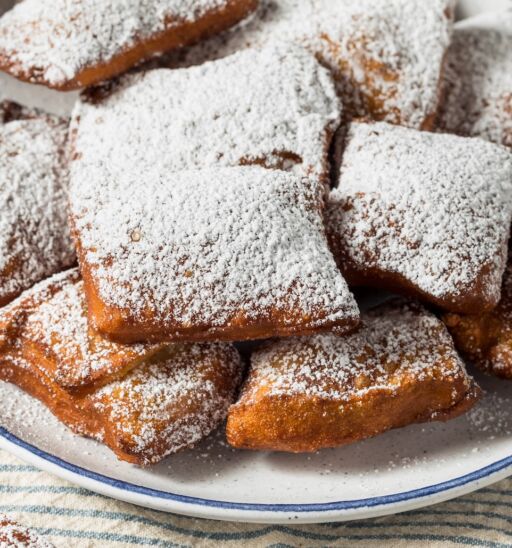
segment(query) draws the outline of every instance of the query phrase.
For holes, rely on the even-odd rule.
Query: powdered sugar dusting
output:
[[[134,367],[144,358],[156,352],[161,347],[153,345],[120,345],[101,338],[89,329],[87,321],[87,311],[82,283],[77,268],[57,275],[38,284],[4,309],[0,315],[0,332],[9,331],[11,339],[15,335],[15,344],[22,345],[28,341],[54,363],[55,368],[52,372],[55,382],[65,389],[70,390],[108,381],[109,376],[125,374],[127,369]]]
[[[77,433],[102,441],[123,457],[131,456],[138,464],[149,464],[160,460],[169,454],[194,444],[208,434],[224,420],[241,379],[243,367],[237,350],[230,344],[198,344],[152,347],[142,345],[124,346],[103,340],[88,329],[83,306],[82,283],[75,269],[41,283],[4,309],[0,315],[0,378],[18,384],[41,399],[54,413]],[[85,387],[89,390],[77,393],[69,389]]]
[[[439,129],[467,136],[479,136],[496,143],[512,147],[512,54],[512,12],[508,11],[497,14],[488,14],[461,22],[456,25],[452,44],[449,50],[445,85],[446,89],[446,96]]]
[[[233,402],[236,390],[241,379],[242,367],[237,351],[230,345],[214,344],[192,345],[170,346],[167,351],[169,355],[168,360],[159,358],[136,369],[121,381],[110,384],[91,397],[91,402],[97,413],[105,414],[112,431],[110,435],[118,439],[125,450],[143,456],[143,465],[160,460],[169,454],[194,444],[206,436],[226,418],[228,406]]]
[[[353,116],[365,116],[418,128],[430,124],[429,118],[435,114],[438,105],[441,70],[445,53],[450,40],[453,5],[453,0],[393,0],[384,2],[377,0],[262,0],[255,14],[229,31],[193,47],[171,60],[171,65],[187,65],[200,63],[207,59],[221,58],[246,47],[260,47],[274,40],[292,41],[305,45],[331,69],[337,82],[339,91]]]
[[[245,404],[264,393],[271,396],[298,395],[340,401],[353,401],[373,392],[380,393],[384,390],[391,397],[400,393],[404,383],[420,382],[432,377],[443,378],[447,381],[462,380],[469,391],[472,382],[454,348],[450,336],[440,321],[417,304],[395,301],[362,314],[362,328],[354,334],[342,337],[331,334],[322,334],[311,337],[285,339],[270,343],[251,357],[251,373],[239,403]],[[454,389],[452,403],[456,404],[461,398],[461,394]]]
[[[208,166],[230,166],[242,164],[260,164],[269,168],[284,168],[303,174],[313,173],[325,179],[328,173],[327,151],[331,136],[339,124],[340,107],[330,75],[313,57],[300,47],[291,45],[255,51],[246,51],[221,61],[181,70],[162,69],[125,78],[104,100],[97,100],[98,90],[90,102],[87,97],[75,107],[74,115],[77,132],[74,146],[78,157],[73,166],[74,187],[90,180],[123,177],[128,170],[135,181],[149,169],[154,173],[167,174],[171,172]]]
[[[426,133],[384,124],[355,124],[351,126],[344,154],[339,187],[332,191],[327,214],[328,232],[342,268],[352,271],[355,277],[373,269],[381,276],[392,273],[428,296],[448,300],[444,305],[457,306],[469,295],[476,292],[487,303],[496,304],[500,299],[501,280],[506,261],[506,250],[512,211],[512,156],[506,149],[479,139],[466,139],[456,136]]]
[[[149,39],[160,32],[197,20],[212,11],[226,7],[226,0],[97,0],[23,0],[0,19],[0,51],[14,67],[14,72],[27,75],[38,81],[42,80],[57,85],[73,80],[80,71],[86,68],[111,61],[116,55],[129,49],[139,42]]]
[[[67,133],[67,122],[48,116],[37,116],[30,119],[15,120],[0,126],[0,200],[3,205],[0,221],[0,302],[6,302],[38,281],[72,264],[75,258],[67,221],[68,210],[67,199],[67,169],[62,155]]]
[[[240,325],[239,336],[244,337],[243,326],[260,324],[287,327],[319,327],[354,322],[358,315],[357,306],[329,251],[325,237],[316,183],[282,171],[274,171],[256,167],[219,168],[168,174],[166,178],[149,170],[134,179],[130,170],[112,177],[105,169],[102,177],[84,177],[83,171],[73,176],[72,211],[83,254],[82,260],[90,267],[95,286],[104,303],[124,309],[132,322],[141,321],[149,307],[152,321],[158,322],[167,333],[192,326],[197,329],[213,329],[230,325]]]

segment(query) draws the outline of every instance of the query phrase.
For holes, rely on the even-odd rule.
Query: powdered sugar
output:
[[[63,84],[74,79],[78,73],[86,68],[111,61],[115,56],[129,49],[139,42],[150,39],[161,32],[182,26],[186,22],[194,21],[212,12],[226,7],[227,0],[23,0],[0,19],[0,53],[12,67],[14,73],[38,81],[45,81],[53,85]]]
[[[96,290],[105,304],[123,309],[123,317],[134,323],[143,322],[149,308],[151,321],[159,325],[167,338],[176,330],[215,330],[228,326],[238,326],[240,338],[244,338],[244,327],[270,325],[270,329],[291,328],[301,329],[357,322],[357,306],[336,266],[327,246],[315,182],[281,171],[272,171],[257,167],[219,168],[168,174],[154,173],[149,167],[145,173],[117,173],[115,178],[105,169],[100,177],[90,177],[84,169],[74,174],[72,192],[72,211],[83,254],[81,259],[91,271]]]
[[[431,134],[383,124],[355,124],[351,126],[343,160],[339,187],[332,191],[327,214],[328,231],[342,269],[350,270],[355,281],[367,272],[377,272],[378,276],[395,275],[399,283],[413,287],[424,296],[443,300],[443,306],[457,310],[465,305],[464,299],[474,297],[488,306],[499,302],[501,281],[506,259],[506,250],[512,211],[512,156],[506,149],[479,139],[466,139],[450,135]]]
[[[225,419],[229,405],[233,402],[236,390],[241,379],[242,367],[237,351],[230,345],[211,344],[171,346],[168,350],[169,357],[163,360],[159,358],[136,369],[121,381],[110,384],[91,397],[92,405],[99,414],[105,414],[112,431],[112,435],[120,440],[125,449],[144,456],[144,464],[149,464],[181,449],[192,445],[204,438]]]
[[[411,383],[420,382],[433,377],[445,379],[452,382],[456,379],[463,379],[466,387],[470,388],[472,382],[454,348],[450,336],[440,321],[420,306],[412,303],[395,301],[362,314],[362,328],[354,334],[342,337],[331,334],[322,334],[309,337],[286,339],[270,343],[251,357],[251,375],[244,389],[241,404],[249,403],[253,397],[261,398],[263,393],[269,396],[305,396],[338,401],[354,401],[368,394],[386,392],[391,397],[399,394],[404,382]],[[461,394],[454,390],[452,403],[456,404],[461,398]]]
[[[304,175],[311,172],[325,178],[328,171],[327,152],[332,134],[339,124],[340,107],[330,75],[314,58],[300,47],[291,45],[258,51],[246,51],[221,61],[183,70],[154,70],[142,75],[127,77],[105,99],[98,91],[88,103],[87,97],[75,107],[74,116],[77,133],[75,147],[78,159],[73,166],[73,186],[84,185],[84,181],[123,177],[129,170],[134,180],[149,170],[153,173],[163,175],[179,170],[214,165],[262,164],[266,167],[289,168]]]
[[[468,136],[479,136],[494,142],[512,147],[512,12],[507,12],[482,16],[461,22],[456,25],[452,44],[449,50],[445,85],[446,89],[446,97],[439,129]]]
[[[338,85],[338,89],[352,115],[371,117],[414,127],[430,126],[438,105],[441,70],[444,56],[450,40],[453,0],[393,0],[384,2],[377,0],[261,0],[257,12],[244,22],[220,35],[198,45],[171,59],[171,65],[187,65],[200,63],[207,59],[220,58],[247,47],[260,47],[276,39],[302,43],[313,52],[332,70]]]
[[[98,336],[88,328],[84,290],[78,271],[74,269],[57,275],[38,284],[15,301],[0,314],[0,332],[9,331],[12,338],[20,345],[24,341],[36,346],[45,357],[53,362],[54,369],[52,374],[56,383],[68,390],[106,383],[111,376],[123,375],[143,359],[158,351],[159,346],[152,345],[122,345],[113,343]]]
[[[48,116],[41,116],[25,120],[16,120],[0,126],[0,201],[2,205],[2,214],[0,218],[0,302],[5,303],[38,281],[72,264],[75,258],[67,223],[67,169],[62,156],[67,134],[67,123]]]
[[[222,344],[168,345],[157,347],[139,345],[125,346],[109,342],[92,333],[88,328],[83,306],[82,283],[76,270],[71,270],[39,284],[3,310],[0,316],[0,378],[17,384],[43,401],[56,415],[76,432],[102,441],[115,450],[120,456],[141,464],[149,464],[200,440],[224,420],[229,405],[233,402],[243,369],[239,354],[232,345]],[[78,388],[88,389],[79,393],[73,391]]]

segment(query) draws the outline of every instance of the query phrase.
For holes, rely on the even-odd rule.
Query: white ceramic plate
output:
[[[173,456],[151,470],[143,470],[118,461],[108,449],[92,441],[73,436],[40,404],[12,386],[0,382],[0,447],[47,471],[98,493],[155,509],[208,518],[272,523],[340,521],[365,518],[404,511],[440,502],[475,490],[512,474],[512,383],[479,377],[480,384],[489,391],[478,406],[465,416],[446,424],[415,425],[355,445],[310,455],[294,455],[237,451],[226,447],[221,431],[194,450]],[[58,94],[44,89],[19,83],[0,74],[0,95],[60,113],[68,112],[76,94]],[[512,5],[508,0],[468,0],[460,4],[459,14],[467,15]]]
[[[92,441],[73,436],[40,404],[12,386],[0,383],[1,420],[0,447],[41,468],[101,494],[159,510],[218,519],[265,522],[313,522],[358,519],[403,511],[435,503],[475,490],[512,474],[512,383],[483,378],[480,383],[490,391],[473,411],[465,416],[445,424],[416,425],[347,447],[306,455],[237,451],[227,447],[220,432],[195,449],[172,456],[156,467],[145,470],[118,461],[108,449]]]

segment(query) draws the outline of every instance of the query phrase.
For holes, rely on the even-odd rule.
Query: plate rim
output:
[[[292,514],[299,523],[301,518],[313,518],[315,522],[319,521],[314,515],[320,516],[325,515],[331,522],[337,513],[340,518],[347,513],[352,513],[348,519],[358,519],[354,511],[365,509],[370,512],[360,516],[361,519],[398,512],[396,505],[409,503],[411,506],[404,507],[403,511],[413,509],[414,503],[425,502],[415,507],[428,505],[433,498],[431,504],[464,494],[464,488],[474,484],[475,490],[483,486],[480,481],[491,478],[489,484],[512,475],[512,454],[466,474],[436,484],[397,493],[359,499],[335,501],[326,503],[287,504],[232,502],[172,493],[114,478],[69,462],[18,437],[5,428],[0,426],[0,441],[16,447],[19,452],[30,455],[39,461],[43,461],[76,478],[81,478],[103,487],[102,494],[113,497],[105,488],[112,489],[126,494],[130,499],[126,502],[147,506],[148,500],[162,504],[177,503],[181,508],[164,509],[160,506],[154,506],[155,509],[216,519],[249,521],[274,515],[288,516]],[[215,511],[217,515],[205,515],[204,509]],[[237,515],[231,514],[223,516],[221,512],[234,511]],[[136,497],[143,497],[147,500],[142,501]],[[95,487],[88,486],[93,492]]]

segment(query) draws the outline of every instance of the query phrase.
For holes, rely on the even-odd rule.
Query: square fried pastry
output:
[[[37,363],[44,363],[44,367],[51,375],[52,381],[63,390],[78,395],[93,391],[117,379],[124,377],[126,373],[162,349],[164,345],[139,344],[131,345],[120,345],[102,338],[88,326],[86,304],[82,281],[78,269],[71,269],[45,280],[23,294],[7,308],[2,311],[0,318],[0,332],[3,336],[0,340],[0,349],[10,348],[13,340],[28,359]]]
[[[512,148],[512,12],[507,12],[487,14],[461,21],[455,25],[453,40],[448,52],[445,82],[445,98],[441,112],[439,126],[441,130],[466,136],[478,136]]]
[[[104,341],[88,329],[82,308],[84,301],[81,291],[82,286],[76,269],[56,276],[35,286],[0,312],[0,380],[13,383],[40,400],[65,424],[78,434],[94,438],[110,447],[120,459],[140,465],[152,464],[181,449],[192,446],[206,436],[225,419],[228,407],[233,401],[241,379],[242,367],[240,357],[233,345],[212,343],[156,346],[143,345],[127,346]]]
[[[311,333],[335,327],[342,331],[356,327],[359,315],[357,306],[329,250],[323,224],[321,199],[314,179],[302,178],[288,172],[248,166],[175,172],[156,177],[149,171],[136,177],[128,170],[124,178],[109,179],[94,178],[77,185],[75,180],[72,191],[72,215],[75,228],[80,262],[92,325],[100,333],[122,342],[153,341],[161,342],[218,340],[233,341]]]
[[[102,186],[131,172],[134,181],[149,170],[157,179],[175,171],[213,166],[257,165],[293,171],[302,174],[314,174],[325,182],[329,174],[328,151],[333,133],[339,125],[341,108],[331,77],[312,55],[299,46],[285,45],[266,48],[260,51],[248,50],[219,61],[188,69],[160,69],[126,77],[116,84],[108,84],[85,94],[75,107],[72,126],[74,155],[72,178],[74,186],[82,186],[94,179]]]
[[[0,117],[3,122],[0,126],[0,203],[2,210],[0,218],[0,306],[7,303],[38,281],[72,265],[76,261],[68,224],[68,201],[67,194],[68,174],[65,148],[67,137],[68,121],[23,107],[15,103],[3,101],[0,106]]]
[[[252,355],[250,372],[237,403],[231,406],[228,416],[227,433],[229,443],[236,448],[305,452],[343,445],[417,422],[451,419],[468,410],[479,397],[480,390],[466,371],[442,322],[417,303],[395,300],[362,314],[362,328],[357,332],[344,338],[331,334],[322,334],[311,337],[283,339],[268,343]]]
[[[439,104],[444,59],[450,40],[453,18],[453,0],[335,0],[261,0],[254,15],[227,31],[169,58],[169,66],[187,66],[227,56],[240,49],[263,46],[274,40],[290,41],[306,46],[333,73],[339,93],[345,104],[347,117],[368,117],[417,128],[432,129]]]
[[[383,288],[416,297],[453,312],[470,313],[492,309],[499,302],[502,276],[505,268],[512,209],[512,155],[507,149],[480,139],[470,139],[451,135],[422,132],[381,123],[372,124],[354,123],[349,129],[341,165],[339,186],[331,192],[326,214],[328,236],[339,266],[350,284]]]
[[[443,319],[454,340],[456,346],[462,355],[482,370],[499,377],[512,380],[512,264],[510,260],[503,278],[502,297],[497,307],[491,311],[469,315],[462,315],[450,313],[444,315]]]
[[[61,90],[76,89],[94,84],[117,75],[158,53],[187,45],[223,30],[238,22],[256,8],[257,0],[124,0],[122,4],[114,0],[21,0],[0,19],[0,69],[20,79]]]

